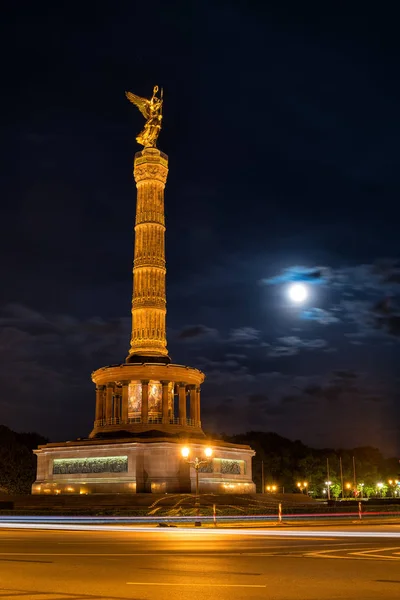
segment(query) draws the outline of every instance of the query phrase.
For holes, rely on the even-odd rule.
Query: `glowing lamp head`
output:
[[[190,451],[188,447],[183,447],[181,450],[182,457],[184,458],[188,458],[190,453]]]
[[[289,287],[288,292],[289,297],[292,302],[297,303],[301,303],[305,301],[308,295],[307,287],[304,284],[300,283],[294,283]]]
[[[206,447],[204,451],[205,456],[208,457],[208,458],[212,456],[213,450],[212,452],[212,448],[208,447]]]

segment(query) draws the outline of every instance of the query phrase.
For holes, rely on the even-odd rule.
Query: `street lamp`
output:
[[[273,484],[274,485],[267,485],[266,488],[267,492],[276,492],[277,490],[277,486]]]
[[[197,520],[195,522],[195,526],[201,526],[201,521],[199,520],[200,512],[199,480],[199,469],[203,466],[209,463],[213,452],[211,447],[206,447],[204,450],[204,454],[207,459],[200,459],[196,456],[193,460],[189,460],[190,452],[190,447],[182,447],[181,452],[182,456],[190,466],[194,467],[196,474],[195,511]]]
[[[305,482],[297,482],[297,486],[300,490],[302,494],[303,492],[304,494],[303,489],[306,489],[308,485],[308,482],[304,481]]]

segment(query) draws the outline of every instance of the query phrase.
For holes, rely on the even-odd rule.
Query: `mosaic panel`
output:
[[[140,381],[131,381],[128,386],[128,416],[129,418],[140,416],[141,412],[142,400],[142,385]]]
[[[162,386],[160,381],[150,380],[148,387],[148,405],[149,415],[154,416],[161,416],[162,410]]]
[[[231,460],[225,459],[221,459],[221,473],[228,474],[240,474],[241,472],[241,467],[240,463],[244,461]]]
[[[128,472],[128,456],[118,456],[116,457],[94,457],[70,459],[54,459],[53,464],[53,474],[70,474],[93,473],[113,473]]]
[[[213,473],[214,471],[214,464],[212,460],[211,461],[204,465],[203,465],[199,468],[199,472],[204,473]]]

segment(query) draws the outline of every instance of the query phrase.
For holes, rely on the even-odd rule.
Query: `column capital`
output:
[[[169,380],[162,380],[159,382],[163,385],[161,386],[168,386],[170,382]]]
[[[144,386],[142,385],[147,385],[149,384],[149,380],[141,380],[141,385]]]

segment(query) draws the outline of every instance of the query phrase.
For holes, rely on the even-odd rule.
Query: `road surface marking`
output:
[[[61,546],[75,546],[84,545],[84,546],[92,544],[92,545],[101,546],[101,545],[106,546],[116,545],[117,546],[127,544],[131,545],[137,543],[137,540],[123,541],[119,542],[118,540],[107,542],[99,542],[95,541],[81,542],[55,542]],[[289,544],[294,541],[305,542],[314,543],[307,537],[302,537],[296,538],[292,537],[290,540],[286,538],[282,538],[282,542]],[[318,538],[318,541],[325,542],[334,542],[337,538]],[[368,543],[367,541],[362,543]],[[1,543],[1,537],[0,540]]]
[[[127,585],[152,586],[176,586],[199,587],[199,586],[206,587],[229,587],[252,588],[266,588],[268,585],[256,584],[225,584],[203,583],[201,581],[197,583],[183,583],[153,582],[126,582]]]
[[[389,560],[400,560],[400,557],[381,554],[376,554],[379,552],[387,552],[399,549],[398,546],[394,548],[375,548],[367,550],[365,549],[357,553],[354,548],[344,548],[337,550],[334,548],[327,550],[316,551],[304,554],[307,557],[320,558],[350,560],[374,560],[378,559]],[[348,554],[343,554],[337,555],[337,552],[343,553],[347,552]]]
[[[394,555],[378,554],[378,552],[391,552],[395,550],[400,550],[400,547],[394,547],[392,548],[378,548],[366,550],[359,552],[352,552],[351,555],[361,556],[367,559],[376,559],[376,558],[388,560],[400,560],[400,556],[397,556],[398,552],[393,552]]]

